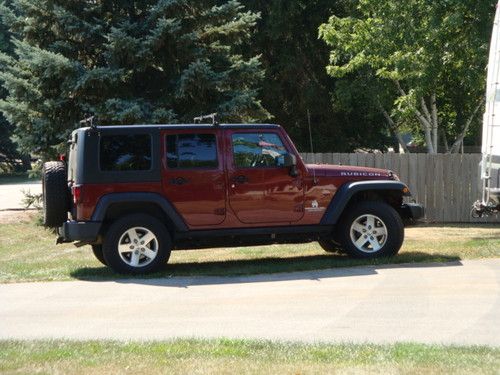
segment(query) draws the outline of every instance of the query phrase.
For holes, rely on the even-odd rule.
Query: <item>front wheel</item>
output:
[[[371,259],[372,258],[394,256],[400,249],[404,239],[404,226],[401,217],[394,208],[385,202],[377,201],[364,201],[352,206],[342,220],[340,224],[341,242],[346,252],[350,255],[357,258]]]
[[[337,242],[330,238],[326,238],[318,240],[318,242],[321,248],[325,251],[329,253],[339,253],[343,252],[343,250],[341,246]]]
[[[144,274],[157,271],[166,264],[170,256],[171,248],[171,238],[165,226],[157,219],[151,216],[143,214],[135,214],[126,216],[112,223],[104,238],[103,245],[103,253],[106,264],[118,273],[139,274]]]

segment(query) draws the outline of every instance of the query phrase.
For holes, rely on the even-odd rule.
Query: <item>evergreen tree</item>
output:
[[[0,112],[0,163],[11,167],[15,166],[16,162],[20,155],[17,149],[17,146],[12,140],[13,127]],[[12,54],[13,50],[12,44],[10,42],[10,33],[6,24],[3,22],[0,16],[0,52],[7,54],[7,55]],[[8,93],[0,86],[0,99],[5,98]],[[1,165],[0,167],[0,171],[2,171]]]
[[[0,77],[9,95],[0,104],[0,108],[16,129],[22,147],[27,150],[32,148],[41,153],[54,153],[54,147],[66,140],[69,133],[86,114],[96,115],[101,124],[192,122],[192,117],[209,112],[218,111],[224,121],[257,121],[270,117],[258,99],[258,87],[264,75],[258,56],[248,56],[247,47],[259,14],[247,11],[238,1],[147,0],[138,2],[114,0],[92,1],[70,0],[13,0],[11,6],[2,8],[3,17],[15,33],[15,57],[0,54],[0,62],[3,66]]]

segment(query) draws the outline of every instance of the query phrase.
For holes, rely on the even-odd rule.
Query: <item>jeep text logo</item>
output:
[[[356,177],[379,177],[383,175],[381,173],[373,172],[341,172],[341,176]]]

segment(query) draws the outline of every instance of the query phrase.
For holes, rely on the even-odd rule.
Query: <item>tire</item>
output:
[[[123,217],[112,223],[105,235],[102,247],[104,259],[107,265],[118,273],[127,274],[145,274],[157,271],[161,268],[165,266],[170,256],[172,244],[170,235],[166,227],[157,219],[151,216],[144,214],[134,214]],[[146,243],[140,240],[147,236]]]
[[[60,227],[67,219],[67,214],[70,208],[69,200],[69,191],[67,181],[66,169],[63,162],[55,161],[44,163],[42,173],[43,208],[43,224],[48,227]]]
[[[355,258],[370,259],[381,257],[389,257],[397,254],[401,247],[404,239],[404,226],[401,217],[393,207],[384,202],[378,201],[364,201],[351,206],[341,221],[340,226],[340,241],[346,253]]]
[[[332,239],[324,238],[326,239],[320,239],[318,242],[321,248],[325,251],[329,253],[339,253],[343,252],[341,245],[337,243]]]
[[[99,262],[106,266],[107,266],[106,260],[104,258],[102,245],[92,245],[92,250],[95,257]]]

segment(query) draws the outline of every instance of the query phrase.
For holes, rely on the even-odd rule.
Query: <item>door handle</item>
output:
[[[239,176],[233,178],[233,182],[241,184],[245,183],[249,181],[247,177],[243,175],[239,175]]]
[[[184,184],[188,183],[188,180],[182,177],[176,177],[178,178],[174,178],[169,181],[171,185],[184,185]]]

